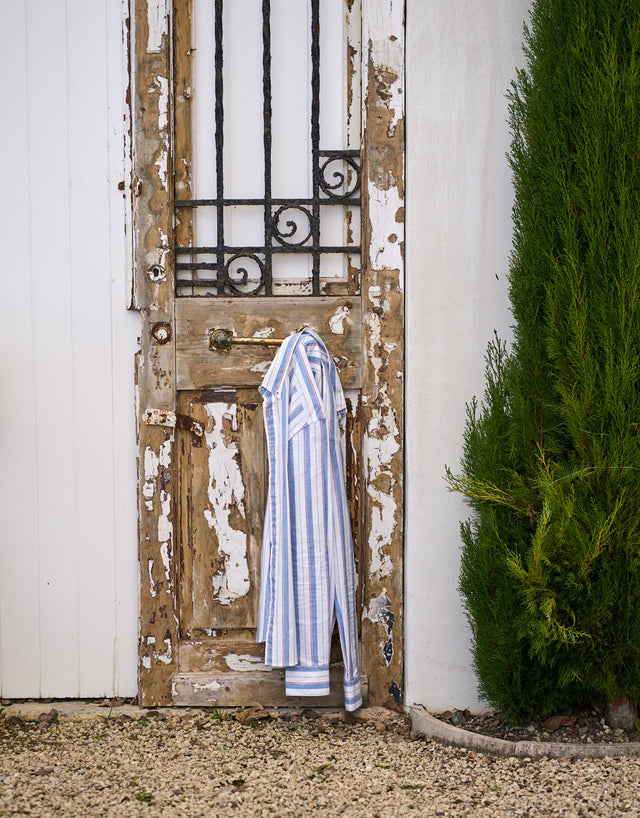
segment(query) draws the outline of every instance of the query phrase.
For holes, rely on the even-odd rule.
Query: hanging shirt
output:
[[[362,703],[359,672],[356,610],[356,576],[345,485],[344,454],[341,442],[340,419],[346,415],[346,404],[334,362],[318,335],[307,327],[284,341],[261,385],[269,461],[269,485],[262,552],[260,601],[257,641],[265,643],[265,665],[286,668],[286,694],[292,696],[320,696],[329,695],[329,664],[331,637],[337,620],[344,661],[344,690],[346,710],[356,710]]]

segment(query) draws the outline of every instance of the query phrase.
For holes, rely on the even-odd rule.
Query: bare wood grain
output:
[[[158,323],[171,327],[173,319],[173,280],[171,250],[173,233],[173,188],[169,182],[172,172],[169,124],[171,120],[170,9],[165,0],[134,0],[135,80],[132,97],[134,136],[134,207],[135,305],[142,315],[141,348],[137,361],[138,418],[149,408],[173,411],[175,407],[174,369],[175,357],[172,342],[159,344],[153,336],[153,326]],[[170,704],[171,691],[170,680],[177,667],[177,623],[174,551],[174,520],[176,501],[175,471],[173,467],[174,433],[138,422],[139,552],[141,583],[139,693],[142,705]]]
[[[364,492],[362,446],[363,442],[363,410],[360,391],[354,390],[347,390],[345,397],[347,406],[344,447],[345,451],[345,468],[346,490],[351,526],[354,555],[358,580],[356,599],[356,609],[360,613],[362,604],[363,585],[365,581],[363,532],[364,528]]]
[[[339,707],[343,705],[342,668],[332,668],[330,672],[331,692],[329,696],[315,697],[286,697],[285,692],[285,671],[281,669],[273,669],[269,671],[252,670],[226,673],[181,673],[173,678],[173,704],[183,706],[248,706],[258,702],[265,707]],[[360,677],[365,696],[368,685],[367,677]]]
[[[318,332],[334,358],[343,387],[358,387],[362,379],[362,327],[360,297],[268,297],[248,299],[220,298],[180,298],[176,304],[176,369],[178,389],[195,389],[213,386],[259,386],[277,348],[243,345],[226,352],[209,351],[209,333],[214,327],[230,328],[238,337],[251,337],[260,332],[271,330],[268,337],[283,338],[304,326],[309,326]]]
[[[181,0],[174,3],[173,33],[174,37],[174,139],[175,161],[174,184],[176,199],[192,199],[192,168],[193,146],[192,124],[193,82],[192,31],[193,0]],[[193,246],[193,229],[192,208],[176,207],[175,238],[177,246]]]
[[[256,633],[255,629],[245,629],[214,631],[215,635],[204,635],[195,628],[190,640],[181,641],[179,648],[179,672],[184,673],[206,671],[214,671],[220,673],[236,670],[240,664],[246,669],[260,668],[264,671],[264,643],[257,643],[255,639]],[[343,660],[338,632],[335,630],[331,645],[330,664],[342,666]]]
[[[362,605],[362,660],[370,682],[370,703],[400,708],[404,686],[403,607],[403,478],[404,268],[404,20],[402,7],[391,0],[364,1],[363,10],[364,141],[363,146],[363,303],[366,366],[363,389],[363,449],[365,484],[364,533],[364,568],[366,575]]]

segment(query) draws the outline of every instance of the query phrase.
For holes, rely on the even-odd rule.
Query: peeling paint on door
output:
[[[231,654],[225,655],[225,661],[230,670],[242,672],[259,671],[271,672],[271,668],[265,665],[261,657],[253,656],[247,654],[243,655]]]
[[[149,0],[147,8],[147,23],[148,27],[147,44],[147,51],[149,54],[160,53],[162,47],[163,37],[168,37],[168,24],[169,18],[167,4],[166,0]]]
[[[153,500],[156,495],[158,488],[158,477],[166,470],[170,467],[171,455],[171,449],[173,442],[172,436],[161,445],[158,454],[149,446],[147,446],[144,453],[144,481],[142,489],[146,507],[149,511],[153,511]]]
[[[172,639],[168,636],[162,640],[165,648],[164,652],[155,649],[156,642],[156,638],[151,635],[141,637],[142,653],[141,661],[144,668],[150,670],[154,661],[166,665],[171,664],[173,660]]]
[[[148,511],[154,511],[154,498],[158,498],[157,521],[157,540],[160,545],[160,554],[165,573],[166,585],[167,589],[171,590],[170,558],[173,536],[173,524],[171,520],[171,495],[164,487],[166,475],[170,466],[171,458],[171,448],[173,440],[172,436],[162,444],[157,455],[150,446],[145,449],[144,462],[144,481],[142,492],[145,499],[145,505]],[[150,558],[149,563],[150,592],[155,595],[155,584],[153,576],[153,567],[154,561]]]
[[[338,307],[338,308],[333,316],[329,320],[330,329],[333,334],[344,334],[344,325],[345,321],[349,321],[350,311],[349,307],[345,305]]]
[[[363,1],[363,75],[366,79],[363,107],[365,123],[363,190],[363,303],[367,370],[362,400],[365,428],[363,447],[365,463],[365,538],[369,549],[363,604],[363,649],[370,672],[370,703],[396,707],[401,700],[403,665],[402,630],[403,552],[403,361],[404,178],[404,3],[396,0]]]
[[[153,559],[149,559],[148,562],[149,591],[151,597],[155,599],[156,593],[155,582],[153,576],[153,569],[154,563]]]
[[[373,623],[381,623],[386,633],[387,639],[382,645],[381,650],[387,666],[389,665],[393,656],[393,633],[395,622],[395,616],[393,612],[391,603],[386,594],[386,588],[383,588],[382,592],[376,597],[372,599],[369,604],[363,611],[362,618],[368,620]]]
[[[159,92],[158,101],[158,126],[161,134],[166,135],[168,127],[169,93],[169,83],[166,77],[156,76],[154,82]],[[158,177],[163,189],[167,191],[168,177],[168,170],[169,154],[168,150],[160,150],[156,156],[155,163],[158,173]]]
[[[393,569],[392,556],[384,551],[391,542],[396,522],[397,503],[390,489],[395,481],[393,470],[395,454],[400,450],[397,425],[391,412],[379,412],[370,419],[365,439],[366,479],[366,490],[371,500],[371,523],[368,541],[370,552],[369,570],[371,575],[378,579],[388,576]]]
[[[206,691],[208,692],[213,691],[217,691],[223,687],[222,683],[215,681],[211,681],[207,683],[202,683],[194,682],[193,686],[195,691]]]
[[[139,459],[139,547],[141,596],[140,619],[140,685],[141,703],[158,705],[170,703],[170,680],[176,665],[178,627],[174,556],[175,476],[174,462],[176,440],[174,431],[143,423],[143,411],[152,406],[160,412],[175,412],[175,393],[173,332],[173,272],[169,263],[173,236],[173,219],[169,208],[170,140],[169,120],[171,84],[171,64],[169,46],[171,4],[166,0],[134,0],[133,62],[131,93],[132,111],[133,177],[132,181],[134,277],[133,307],[141,311],[141,348],[136,359],[136,382]],[[165,331],[161,341],[152,332],[160,325]]]
[[[233,516],[237,515],[246,522],[244,503],[245,490],[238,460],[238,447],[236,441],[225,439],[225,426],[230,425],[233,432],[238,430],[236,404],[205,403],[206,414],[212,420],[211,429],[205,432],[205,438],[208,449],[209,482],[207,491],[210,507],[204,510],[204,515],[209,527],[215,531],[218,543],[218,552],[223,558],[224,567],[211,577],[214,601],[227,606],[250,591],[250,583],[247,556],[247,534],[245,530],[235,528],[232,523]]]

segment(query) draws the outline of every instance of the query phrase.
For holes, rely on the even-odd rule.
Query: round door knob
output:
[[[231,330],[223,328],[215,328],[211,330],[209,338],[209,346],[212,351],[230,351],[233,341],[233,334]]]

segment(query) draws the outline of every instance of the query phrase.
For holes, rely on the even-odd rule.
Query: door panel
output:
[[[178,390],[218,386],[259,386],[278,347],[246,344],[233,344],[226,352],[210,351],[209,342],[211,330],[219,327],[231,330],[236,337],[245,338],[281,339],[305,326],[315,329],[324,340],[336,363],[343,388],[361,387],[363,372],[363,347],[361,302],[359,296],[347,297],[266,297],[247,299],[205,298],[178,298],[175,305],[176,349],[176,377]]]
[[[172,704],[180,706],[212,706],[221,707],[250,706],[258,702],[267,707],[319,707],[339,707],[343,705],[342,680],[342,668],[337,665],[330,668],[331,694],[320,699],[309,697],[286,697],[284,693],[285,685],[285,671],[281,669],[267,669],[262,664],[262,669],[255,670],[245,657],[240,656],[237,664],[247,664],[247,669],[237,672],[226,670],[219,673],[202,672],[192,673],[180,673],[172,678]],[[365,698],[368,693],[368,683],[366,677],[362,678],[362,693]]]
[[[205,431],[202,439],[188,434],[181,437],[179,474],[181,499],[180,576],[180,627],[182,638],[198,630],[204,631],[221,628],[252,628],[256,627],[258,603],[257,592],[263,513],[266,497],[267,467],[265,457],[261,398],[256,389],[179,393],[178,404],[181,412],[202,423]]]
[[[180,625],[178,671],[172,682],[172,700],[178,704],[244,704],[259,700],[266,705],[285,704],[282,672],[274,671],[272,678],[263,662],[264,646],[255,642],[258,605],[262,527],[268,480],[268,469],[260,394],[256,388],[230,388],[178,392],[178,413],[202,425],[203,435],[181,433],[178,447],[180,532],[178,539],[178,587]],[[347,415],[344,444],[348,475],[348,498],[354,538],[356,565],[360,565],[360,485],[361,415],[357,389],[347,391]],[[325,706],[341,703],[341,650],[336,632],[332,645],[332,658],[337,682],[330,698],[322,701]],[[361,588],[356,596],[360,605]]]

